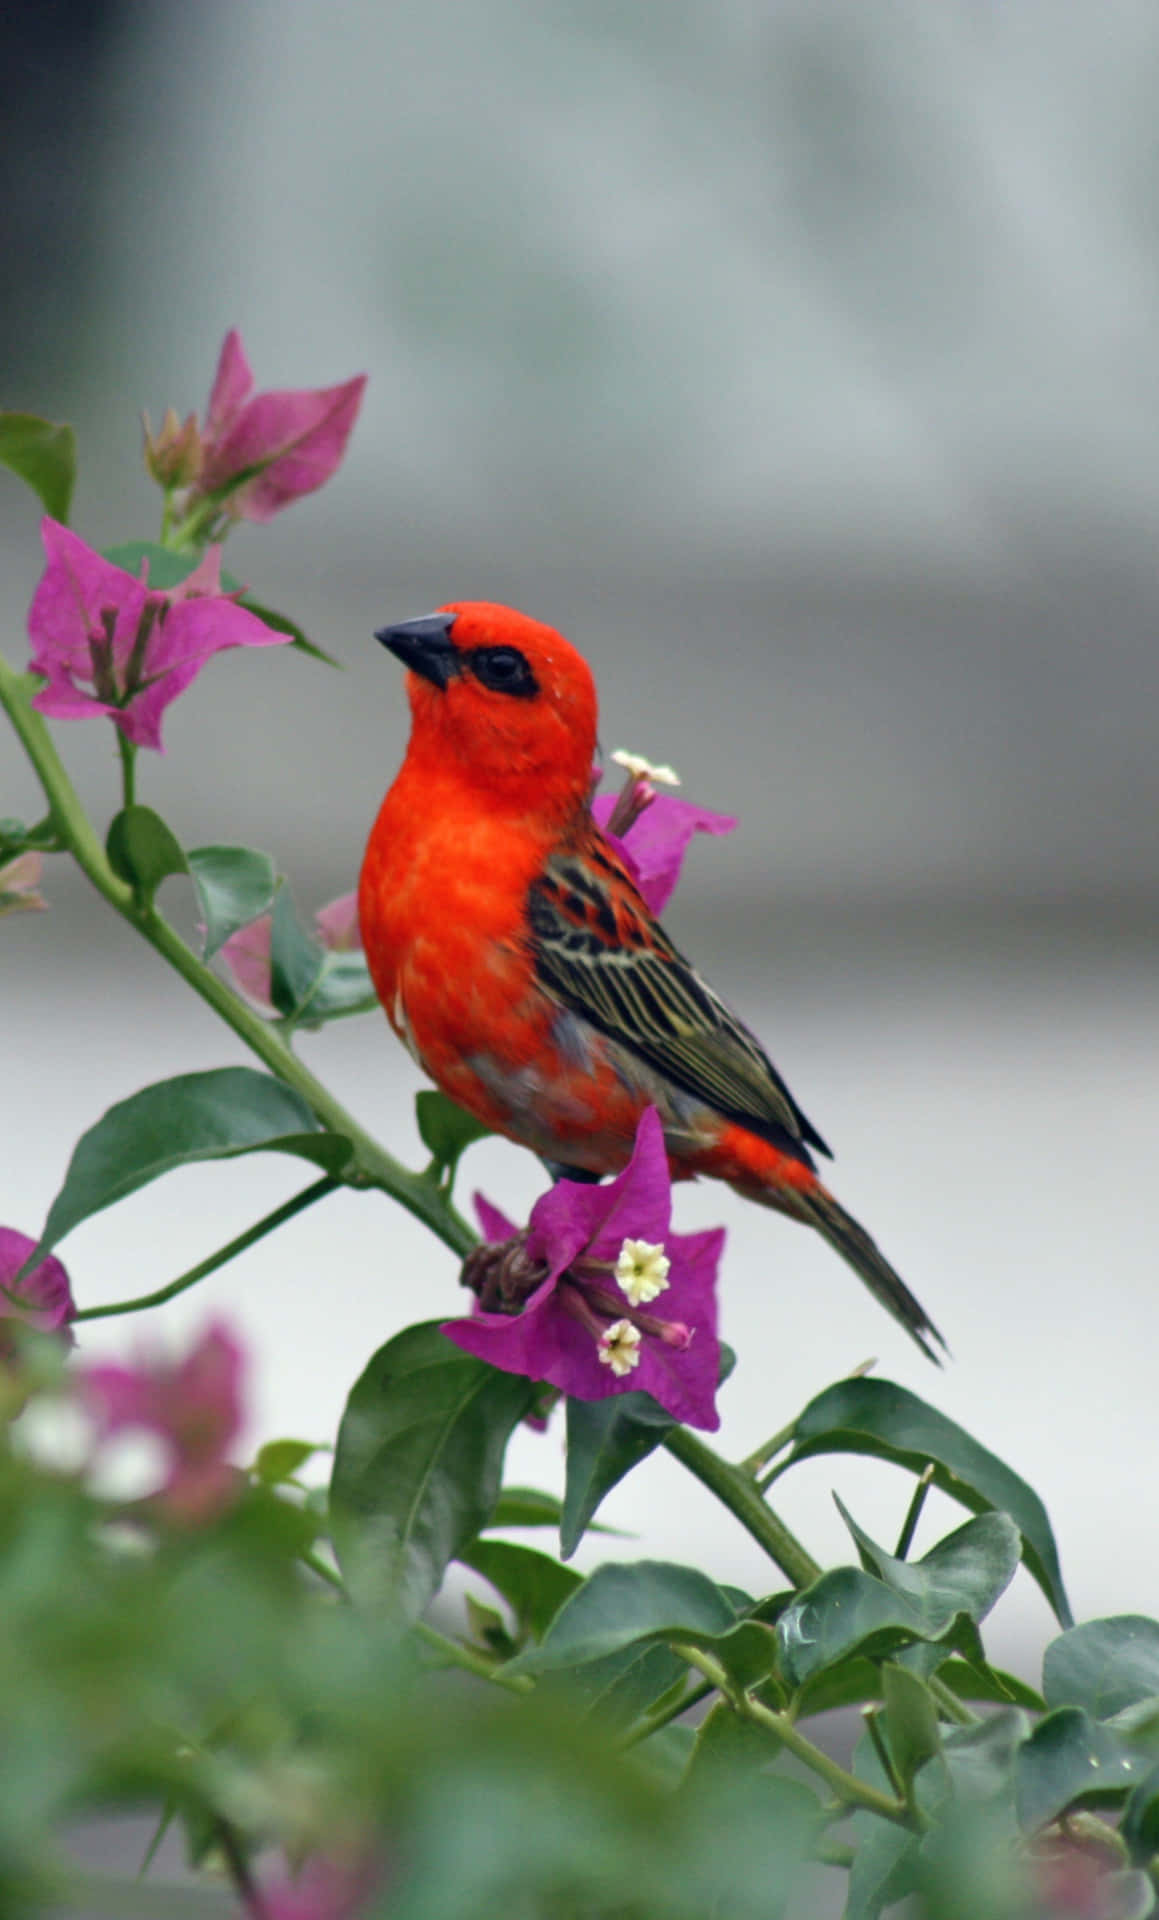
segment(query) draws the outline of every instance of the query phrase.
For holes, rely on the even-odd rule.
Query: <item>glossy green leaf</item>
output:
[[[285,1017],[294,1017],[306,1006],[320,981],[324,965],[325,953],[320,938],[304,928],[298,917],[289,889],[283,884],[277,891],[272,912],[271,945],[271,998],[277,1011]]]
[[[487,1529],[506,1527],[546,1527],[558,1525],[563,1506],[556,1496],[538,1489],[512,1486],[502,1488],[493,1514],[487,1523]]]
[[[688,1664],[661,1641],[638,1641],[598,1660],[545,1676],[540,1685],[550,1686],[553,1681],[562,1682],[567,1693],[578,1701],[589,1718],[608,1731],[627,1729],[658,1710],[679,1689],[686,1689],[689,1678]]]
[[[317,1027],[332,1019],[378,1010],[379,1003],[364,955],[359,951],[335,951],[327,949],[324,953],[321,972],[311,993],[299,1015],[300,1025]]]
[[[542,1639],[562,1605],[582,1583],[582,1577],[550,1556],[517,1544],[479,1537],[458,1556],[461,1562],[485,1578],[507,1602],[515,1616],[520,1638]]]
[[[212,845],[192,850],[186,855],[205,932],[204,958],[209,961],[233,934],[271,909],[278,884],[276,866],[269,855],[250,848]]]
[[[1009,1514],[1021,1532],[1026,1563],[1064,1627],[1072,1624],[1054,1538],[1042,1501],[1020,1477],[952,1421],[908,1391],[882,1379],[862,1378],[841,1381],[810,1402],[796,1422],[791,1463],[817,1455],[838,1452],[866,1454],[902,1465],[919,1474],[932,1463],[935,1484],[973,1512],[995,1510]]]
[[[423,1089],[415,1097],[416,1120],[420,1137],[439,1168],[453,1172],[462,1154],[470,1144],[489,1135],[489,1129],[439,1091]]]
[[[568,1398],[566,1477],[560,1536],[560,1552],[566,1560],[574,1553],[605,1495],[660,1444],[675,1423],[650,1395],[637,1390],[592,1403]]]
[[[106,841],[107,856],[115,874],[150,901],[157,888],[166,877],[188,872],[187,857],[172,832],[156,812],[147,806],[134,805],[120,811],[111,822]]]
[[[939,1680],[950,1687],[964,1701],[1005,1706],[1014,1705],[1038,1712],[1045,1711],[1045,1703],[1040,1693],[1019,1677],[989,1663],[979,1665],[953,1658],[942,1663],[938,1670]]]
[[[864,1568],[915,1606],[931,1626],[935,1640],[954,1613],[964,1613],[976,1623],[986,1617],[1011,1580],[1020,1558],[1020,1534],[1007,1514],[992,1512],[978,1516],[938,1543],[917,1562],[900,1560],[882,1549],[858,1526],[836,1495],[837,1506],[858,1547]],[[927,1675],[941,1660],[940,1650],[930,1646],[914,1648],[901,1662]]]
[[[1092,1717],[1083,1707],[1061,1707],[1040,1720],[1016,1756],[1018,1818],[1025,1829],[1035,1831],[1073,1805],[1120,1799],[1149,1776],[1157,1761],[1154,1740],[1145,1747]]]
[[[871,1659],[896,1654],[917,1642],[935,1643],[942,1649],[978,1651],[977,1632],[968,1615],[952,1607],[916,1604],[859,1568],[840,1568],[823,1575],[792,1602],[777,1624],[782,1673],[794,1690],[856,1652]]]
[[[535,1383],[490,1367],[456,1348],[433,1321],[409,1328],[378,1350],[350,1394],[341,1423],[331,1485],[331,1517],[334,1543],[348,1586],[361,1603],[398,1620],[415,1620],[440,1586],[446,1566],[472,1543],[495,1509],[507,1439],[534,1399]]]
[[[710,1649],[738,1684],[750,1685],[770,1670],[775,1658],[775,1640],[769,1627],[743,1618],[733,1598],[696,1569],[670,1563],[645,1561],[629,1565],[609,1564],[598,1569],[579,1587],[556,1615],[540,1647],[527,1649],[508,1670],[539,1674],[583,1665],[617,1653],[639,1642],[658,1640],[675,1647],[684,1644]]]
[[[103,548],[103,558],[139,579],[143,564],[148,562],[148,585],[155,590],[167,591],[180,584],[201,562],[201,554],[178,553],[155,541],[130,541]],[[227,584],[223,575],[221,584]]]
[[[37,496],[48,514],[67,525],[76,473],[76,444],[74,431],[70,425],[54,423],[34,415],[4,410],[0,415],[0,462],[22,479]]]
[[[1152,1767],[1132,1790],[1125,1807],[1120,1827],[1120,1834],[1130,1853],[1131,1858],[1137,1865],[1147,1867],[1159,1854],[1159,1765]]]
[[[888,1660],[882,1667],[882,1679],[886,1728],[889,1750],[901,1784],[908,1792],[919,1769],[940,1751],[941,1745],[937,1712],[928,1689],[919,1676]]]
[[[1105,1719],[1138,1701],[1159,1694],[1159,1624],[1147,1616],[1121,1615],[1087,1622],[1057,1637],[1046,1649],[1043,1665],[1043,1692],[1047,1705],[1052,1708],[1068,1705],[1084,1707],[1095,1719]]]
[[[712,1772],[758,1769],[774,1763],[783,1751],[783,1743],[773,1730],[759,1722],[739,1715],[725,1701],[717,1701],[700,1725],[689,1767],[689,1780],[697,1782]]]
[[[336,669],[342,670],[342,663],[315,642],[309,639],[300,625],[287,616],[272,609],[247,592],[241,595],[239,604],[246,608],[272,630],[290,635],[294,649]],[[223,583],[231,591],[235,591],[237,583],[229,576],[223,574]]]
[[[302,1097],[272,1077],[245,1066],[184,1075],[152,1085],[112,1107],[77,1143],[61,1189],[49,1212],[39,1251],[47,1251],[81,1222],[166,1173],[185,1165],[265,1150],[290,1154],[336,1173],[349,1158],[352,1149],[347,1139],[323,1130]]]
[[[279,1485],[294,1479],[306,1463],[316,1454],[330,1449],[318,1444],[287,1438],[267,1442],[259,1450],[254,1463],[254,1473],[266,1485]]]

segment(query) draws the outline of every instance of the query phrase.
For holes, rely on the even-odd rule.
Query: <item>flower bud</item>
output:
[[[184,422],[180,422],[174,408],[168,407],[158,432],[154,436],[147,413],[143,416],[145,465],[152,478],[167,491],[189,486],[197,479],[203,460],[203,447],[196,414],[190,413]]]

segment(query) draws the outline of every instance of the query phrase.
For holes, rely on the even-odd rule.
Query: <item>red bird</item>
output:
[[[597,699],[590,668],[568,641],[550,627],[498,604],[463,602],[376,633],[406,667],[413,726],[405,762],[378,813],[362,868],[359,903],[366,959],[388,1019],[421,1067],[448,1096],[487,1125],[556,1164],[601,1176],[624,1168],[643,1108],[658,1108],[673,1176],[712,1175],[746,1196],[817,1228],[931,1358],[938,1331],[871,1238],[818,1180],[810,1148],[829,1153],[758,1042],[670,942],[590,812],[591,775],[597,735]]]

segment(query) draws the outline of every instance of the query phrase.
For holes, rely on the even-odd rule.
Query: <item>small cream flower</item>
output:
[[[653,1243],[627,1238],[623,1241],[615,1267],[615,1277],[631,1306],[638,1307],[653,1300],[669,1286],[670,1261],[665,1254],[663,1243]]]
[[[616,750],[610,756],[612,762],[626,770],[633,778],[649,781],[662,786],[679,786],[682,780],[670,765],[653,765],[644,756],[624,750]]]
[[[621,1319],[607,1327],[599,1339],[598,1356],[601,1363],[610,1366],[616,1377],[623,1377],[639,1365],[641,1337],[640,1331],[626,1319]]]

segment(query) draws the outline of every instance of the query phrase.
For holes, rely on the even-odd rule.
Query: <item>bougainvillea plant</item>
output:
[[[258,394],[239,335],[224,342],[204,419],[168,412],[144,452],[162,494],[159,535],[99,552],[68,526],[75,453],[71,431],[30,414],[0,414],[0,462],[40,497],[47,563],[31,596],[27,668],[0,659],[0,700],[45,794],[41,820],[0,819],[0,934],[51,938],[54,863],[73,859],[103,900],[251,1051],[255,1062],[160,1078],[99,1116],[77,1145],[45,1221],[0,1221],[0,1913],[244,1914],[258,1920],[772,1920],[907,1913],[937,1920],[1127,1920],[1153,1912],[1159,1849],[1159,1623],[1135,1613],[1073,1625],[1046,1510],[1028,1484],[932,1404],[879,1377],[841,1378],[739,1462],[705,1439],[726,1418],[732,1355],[716,1337],[721,1231],[679,1232],[656,1115],[643,1116],[630,1166],[602,1185],[543,1177],[526,1226],[478,1196],[479,1238],[454,1202],[458,1163],[481,1129],[436,1092],[417,1098],[427,1164],[411,1167],[366,1132],[295,1050],[296,1033],[375,1006],[349,894],[302,922],[272,857],[245,844],[188,846],[135,791],[139,753],[161,749],[161,715],[216,655],[237,647],[320,649],[222,570],[222,547],[238,520],[264,523],[336,474],[358,413],[364,383]],[[279,1438],[238,1459],[251,1359],[228,1324],[211,1323],[183,1350],[165,1333],[163,1304],[342,1187],[385,1193],[461,1258],[472,1310],[395,1330],[354,1382],[331,1450]],[[176,1167],[244,1151],[289,1154],[308,1170],[296,1195],[186,1272],[167,1246],[125,1301],[87,1303],[83,1262],[56,1249],[83,1220]],[[718,1582],[704,1566],[635,1557],[629,1543],[584,1576],[571,1559],[610,1490],[661,1449],[726,1508],[766,1571],[752,1594]],[[912,1476],[889,1549],[847,1515],[849,1562],[824,1569],[777,1515],[769,1495],[795,1464],[817,1454],[868,1456]],[[676,796],[672,771],[622,754],[623,785],[592,800],[654,908],[666,904],[694,836],[727,833],[736,823]],[[131,1811],[183,1832],[193,1875],[175,1888],[149,1846],[141,1869],[82,1871],[68,1841],[76,1820]],[[1038,1676],[1020,1679],[989,1662],[981,1628],[1021,1564],[1058,1619]],[[113,729],[122,787],[94,820],[82,806],[49,721]],[[504,1454],[514,1428],[553,1417],[567,1440],[563,1498],[505,1481]],[[106,1463],[125,1435],[147,1435],[157,1459],[154,1481],[130,1501],[111,1492]],[[914,1534],[931,1485],[965,1509],[961,1525],[916,1556]],[[87,1320],[147,1314],[115,1364],[86,1355]],[[821,1714],[860,1708],[864,1730],[851,1762],[833,1758]],[[192,944],[157,902],[165,880],[190,889]],[[29,1438],[65,1410],[80,1439],[66,1458]],[[276,1314],[264,1365],[280,1365]]]

